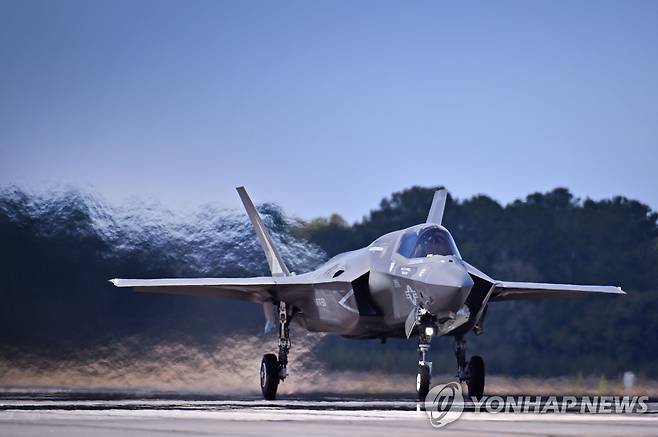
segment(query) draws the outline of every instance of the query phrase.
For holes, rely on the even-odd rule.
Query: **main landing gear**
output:
[[[483,397],[485,381],[485,368],[483,359],[479,356],[472,356],[468,363],[466,360],[466,341],[461,337],[455,337],[454,346],[454,350],[458,365],[458,377],[460,382],[466,382],[469,396],[478,400]]]
[[[284,380],[288,374],[287,368],[288,360],[288,355],[291,345],[289,333],[289,319],[285,302],[280,302],[278,307],[279,319],[279,328],[278,357],[274,354],[265,354],[263,357],[260,370],[260,383],[263,396],[266,400],[275,400],[276,394],[279,382]]]

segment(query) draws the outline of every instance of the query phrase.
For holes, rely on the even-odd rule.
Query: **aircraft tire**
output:
[[[484,362],[481,356],[472,356],[468,365],[468,376],[467,383],[469,396],[474,397],[479,400],[483,397],[485,381],[485,371]]]
[[[431,382],[431,375],[429,366],[425,365],[419,365],[418,369],[416,385],[418,398],[419,401],[424,402],[427,395],[429,391]]]
[[[265,400],[273,400],[276,398],[276,394],[279,382],[279,364],[276,354],[265,354],[262,359],[260,371],[260,383],[263,396]]]

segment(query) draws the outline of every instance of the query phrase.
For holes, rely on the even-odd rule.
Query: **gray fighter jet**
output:
[[[470,396],[479,398],[483,396],[485,377],[484,360],[478,355],[467,360],[464,337],[472,329],[477,336],[483,332],[483,323],[489,303],[507,300],[586,295],[590,293],[625,294],[619,287],[606,286],[513,282],[495,280],[463,260],[451,235],[441,223],[448,191],[443,188],[436,191],[426,222],[381,236],[367,247],[335,256],[312,272],[297,275],[289,271],[257,211],[243,187],[238,187],[238,192],[266,255],[272,276],[245,278],[145,279],[111,279],[116,287],[131,287],[138,291],[240,299],[262,304],[266,315],[266,332],[278,325],[278,354],[264,354],[260,370],[260,383],[264,399],[275,399],[278,383],[287,377],[288,354],[291,344],[289,334],[290,323],[294,320],[309,331],[333,333],[355,339],[418,338],[419,359],[416,390],[420,401],[424,399],[430,388],[432,364],[427,358],[433,336],[453,336],[459,382],[466,382]]]

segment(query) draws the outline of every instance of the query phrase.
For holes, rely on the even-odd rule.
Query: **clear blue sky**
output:
[[[0,1],[0,184],[38,188],[68,184],[95,191],[116,203],[133,196],[153,197],[173,208],[189,208],[209,201],[237,208],[236,185],[245,184],[256,201],[278,201],[288,212],[305,218],[338,212],[351,220],[358,219],[388,193],[413,185],[445,185],[459,198],[482,192],[505,202],[533,191],[567,185],[578,195],[599,198],[622,193],[658,207],[658,1],[383,2],[349,1],[252,2],[246,1]]]

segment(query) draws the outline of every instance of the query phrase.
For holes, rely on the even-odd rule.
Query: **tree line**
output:
[[[249,303],[166,295],[138,294],[113,288],[106,280],[113,277],[252,276],[267,274],[266,262],[245,215],[208,207],[175,224],[160,219],[167,213],[137,214],[135,205],[113,209],[95,197],[75,190],[40,197],[11,186],[0,191],[0,360],[11,361],[29,354],[54,358],[137,335],[146,343],[173,340],[214,348],[217,338],[238,332],[257,333],[263,328],[262,310]],[[629,370],[656,378],[658,293],[658,214],[639,201],[621,197],[599,200],[575,198],[566,187],[533,194],[505,205],[483,194],[460,200],[449,196],[443,221],[456,240],[463,258],[496,279],[509,280],[621,285],[630,295],[543,301],[521,301],[492,303],[482,336],[469,335],[469,351],[484,355],[489,372],[516,375],[606,374],[611,376]],[[435,187],[413,187],[390,195],[360,221],[350,224],[337,215],[311,220],[292,219],[274,204],[261,205],[260,211],[282,247],[286,261],[299,273],[337,253],[365,246],[382,234],[425,221]],[[316,356],[328,368],[414,372],[415,344],[410,341],[354,341],[326,335],[316,347]],[[455,365],[450,342],[438,338],[433,353],[438,371],[450,371]]]

